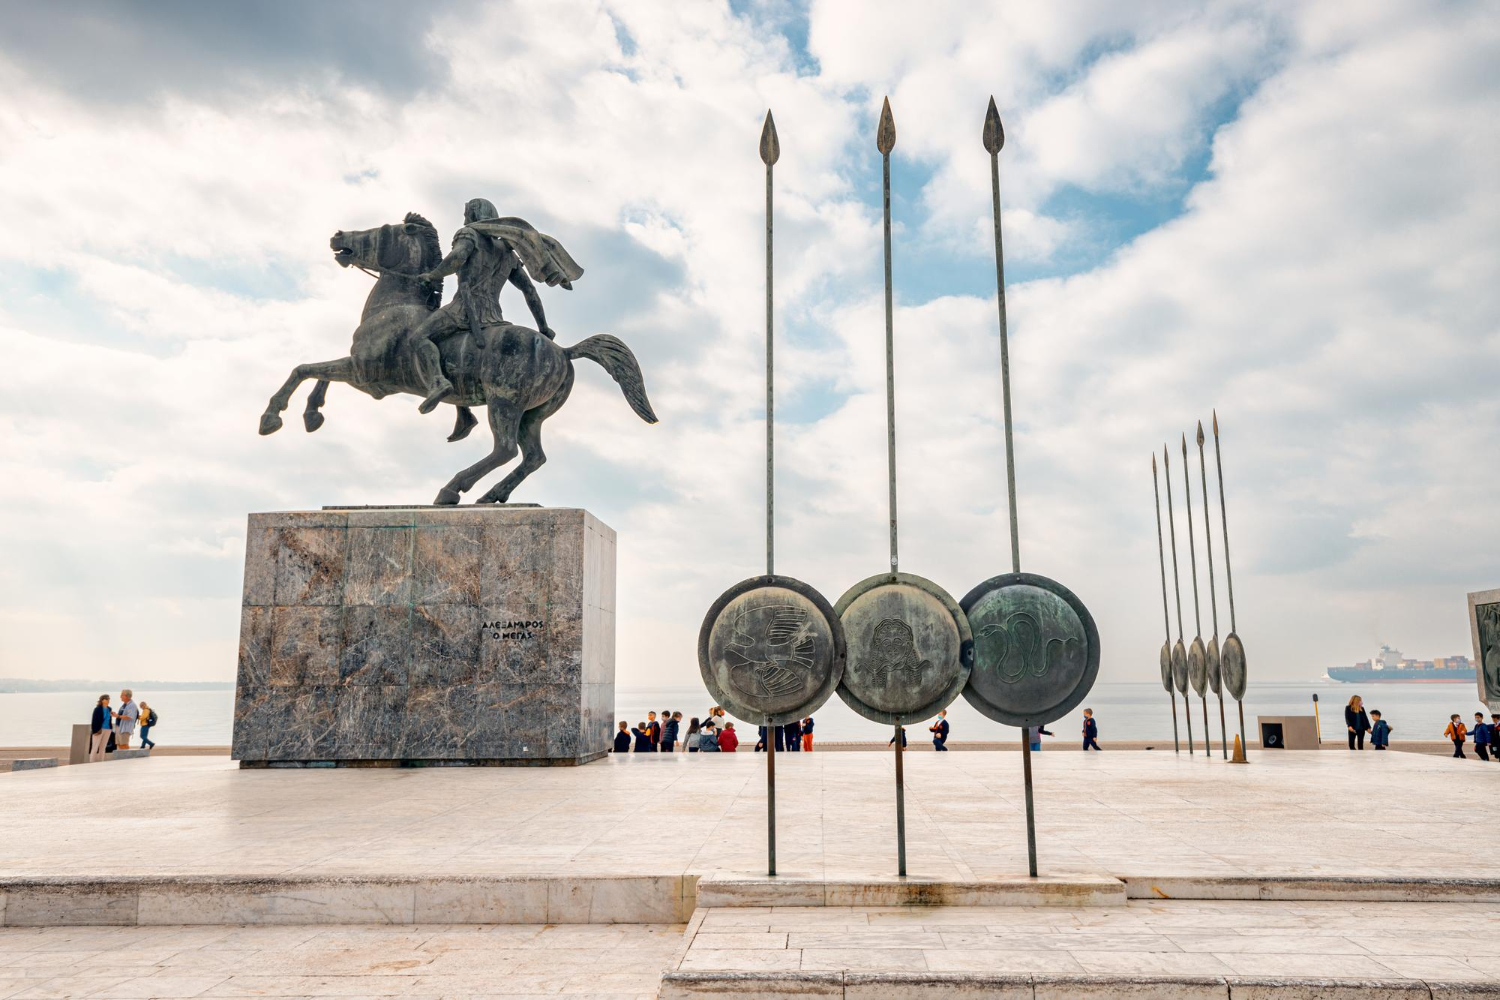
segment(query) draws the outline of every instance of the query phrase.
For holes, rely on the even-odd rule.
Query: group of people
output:
[[[1492,713],[1487,723],[1483,712],[1476,712],[1472,729],[1465,725],[1460,714],[1453,713],[1442,735],[1454,744],[1454,757],[1465,758],[1464,746],[1471,741],[1476,755],[1482,760],[1500,760],[1500,713]],[[1349,750],[1364,749],[1365,734],[1369,734],[1373,748],[1377,750],[1387,750],[1393,728],[1383,717],[1379,710],[1366,710],[1359,695],[1350,698],[1344,712]]]
[[[616,753],[689,752],[735,752],[739,745],[739,736],[721,706],[713,706],[705,718],[691,717],[683,733],[683,714],[677,711],[648,712],[647,720],[632,725],[620,720],[612,748]],[[777,726],[759,726],[754,752],[766,752],[769,741],[777,752],[812,751],[815,719],[808,717]],[[946,751],[951,728],[943,709],[928,728],[936,751]],[[1098,726],[1091,709],[1084,709],[1082,727],[1083,750],[1099,751]],[[1054,734],[1040,726],[1026,728],[1025,737],[1033,751],[1041,751],[1041,736]],[[899,735],[903,747],[907,746],[906,727],[899,727],[887,743],[892,747]]]
[[[1363,749],[1366,733],[1370,735],[1372,745],[1375,750],[1388,750],[1392,728],[1383,718],[1379,710],[1366,711],[1363,705],[1361,696],[1355,695],[1349,699],[1344,712],[1349,750]]]
[[[93,710],[91,722],[91,734],[88,761],[102,760],[106,753],[119,749],[130,749],[130,740],[139,724],[141,747],[149,749],[156,745],[150,738],[150,731],[158,721],[158,714],[144,701],[137,704],[130,689],[120,691],[120,705],[118,709],[112,708],[109,694],[100,695]]]
[[[705,718],[693,717],[686,722],[687,729],[683,732],[683,715],[680,711],[664,710],[660,713],[649,712],[646,720],[631,726],[625,721],[619,721],[613,747],[615,753],[735,752],[739,745],[739,737],[722,706],[713,706]],[[811,749],[811,718],[804,721],[807,728],[806,748]]]
[[[1483,712],[1475,712],[1472,730],[1466,727],[1458,713],[1453,714],[1443,734],[1455,745],[1454,757],[1465,758],[1464,747],[1466,742],[1472,740],[1475,752],[1479,759],[1487,761],[1493,760],[1500,761],[1500,713],[1492,713],[1487,724]]]

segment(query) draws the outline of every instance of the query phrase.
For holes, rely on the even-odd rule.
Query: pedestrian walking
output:
[[[800,750],[801,740],[801,727],[799,719],[782,725],[782,729],[785,748],[788,752],[795,752]]]
[[[904,726],[900,726],[888,742],[888,747],[893,746],[898,734],[901,740],[901,745],[903,748],[907,747],[907,734]]]
[[[1361,696],[1355,694],[1349,700],[1344,711],[1347,732],[1348,750],[1363,749],[1365,735],[1371,728],[1371,723],[1363,705]]]
[[[631,739],[627,722],[621,720],[618,724],[618,730],[614,737],[613,748],[613,752],[618,753],[628,753],[630,749]]]
[[[1082,749],[1086,751],[1093,750],[1098,751],[1102,750],[1097,741],[1098,729],[1091,708],[1085,708],[1082,733],[1083,737]]]
[[[1040,737],[1044,735],[1050,736],[1055,735],[1041,726],[1026,727],[1025,736],[1032,751],[1039,751],[1043,748]]]
[[[810,716],[802,720],[801,727],[802,750],[809,752],[813,749],[814,719]]]
[[[143,748],[149,749],[154,748],[155,744],[149,737],[150,731],[158,722],[157,713],[143,699],[140,703],[140,715],[139,719],[141,744]]]
[[[1454,743],[1455,749],[1453,756],[1459,758],[1465,758],[1463,749],[1467,736],[1467,731],[1459,714],[1450,715],[1450,721],[1443,734]]]
[[[661,752],[673,753],[678,738],[681,715],[680,713],[663,713],[665,721],[663,728],[661,743]]]
[[[684,739],[688,753],[698,752],[698,741],[702,725],[698,717],[692,717],[689,722],[687,733]]]
[[[738,737],[735,731],[733,722],[728,722],[723,730],[718,737],[718,746],[721,752],[735,752],[739,743]]]
[[[130,738],[136,728],[136,721],[139,715],[139,709],[133,698],[133,692],[129,689],[123,689],[120,694],[121,705],[116,712],[115,721],[115,733],[118,749],[129,749]]]
[[[1372,710],[1370,714],[1373,720],[1371,732],[1372,745],[1375,750],[1386,750],[1388,746],[1390,733],[1392,728],[1382,717],[1380,711]]]
[[[103,759],[109,739],[112,733],[113,715],[110,705],[110,695],[100,695],[92,714],[89,762],[99,761]]]
[[[941,710],[935,723],[928,728],[933,735],[933,742],[935,751],[947,751],[946,743],[950,730],[950,725],[946,718],[946,710]]]
[[[1500,761],[1500,713],[1493,713],[1491,716],[1490,735],[1490,752],[1492,761]]]
[[[1472,730],[1472,735],[1476,754],[1482,761],[1490,761],[1489,747],[1491,740],[1491,730],[1489,725],[1485,723],[1483,712],[1476,712],[1474,726]]]
[[[767,734],[768,731],[765,725],[758,726],[758,738],[752,752],[765,752],[766,748]]]

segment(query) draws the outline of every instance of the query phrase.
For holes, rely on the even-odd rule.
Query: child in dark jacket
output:
[[[1373,710],[1370,714],[1373,720],[1371,735],[1374,750],[1387,750],[1389,742],[1389,736],[1392,728],[1382,717],[1381,713],[1377,710]]]
[[[1500,761],[1500,713],[1492,713],[1491,717],[1490,734],[1490,747],[1491,759],[1495,761]]]
[[[1480,760],[1488,761],[1491,738],[1490,726],[1484,722],[1484,714],[1476,711],[1474,725],[1471,731],[1476,753]]]
[[[614,737],[613,748],[613,752],[618,753],[627,753],[630,749],[631,739],[628,731],[628,724],[622,720],[618,725],[618,730]]]
[[[641,722],[630,730],[635,738],[634,752],[639,753],[655,752],[655,745],[652,738],[652,731],[646,722]]]

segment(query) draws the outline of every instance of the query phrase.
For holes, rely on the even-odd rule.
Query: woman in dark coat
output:
[[[1345,719],[1348,732],[1348,749],[1363,749],[1365,735],[1371,728],[1371,724],[1367,714],[1362,704],[1362,698],[1356,695],[1351,697],[1345,709]]]

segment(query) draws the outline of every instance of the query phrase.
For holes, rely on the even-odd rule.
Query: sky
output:
[[[880,176],[874,125],[887,94],[896,120],[892,202],[901,567],[961,595],[1009,566],[989,168],[980,133],[991,94],[1006,124],[1001,169],[1022,566],[1071,587],[1099,623],[1102,680],[1155,680],[1164,627],[1150,463],[1170,452],[1186,637],[1195,633],[1180,437],[1220,414],[1236,612],[1252,679],[1312,679],[1390,643],[1419,658],[1470,652],[1465,592],[1500,586],[1500,115],[1500,10],[1481,2],[1202,2],[621,2],[207,5],[184,1],[13,5],[0,38],[0,345],[0,676],[230,680],[234,675],[247,512],[419,502],[489,449],[483,433],[449,445],[450,409],[420,417],[414,397],[369,398],[335,384],[317,434],[302,432],[299,393],[280,434],[257,436],[258,414],[295,364],[344,356],[370,280],[330,259],[328,236],[425,214],[448,240],[468,199],[482,196],[558,238],[587,271],[572,291],[542,289],[549,320],[565,345],[605,331],[626,340],[640,360],[660,424],[641,423],[600,368],[581,361],[573,398],[545,427],[549,461],[512,500],[589,509],[618,532],[618,683],[696,684],[696,632],[718,593],[764,568],[764,172],[756,149],[766,109],[776,116],[777,568],[837,597],[887,564]],[[1203,635],[1212,632],[1197,455],[1189,465]],[[1220,632],[1228,632],[1222,536],[1213,534]],[[528,322],[519,294],[505,293],[507,316]]]

